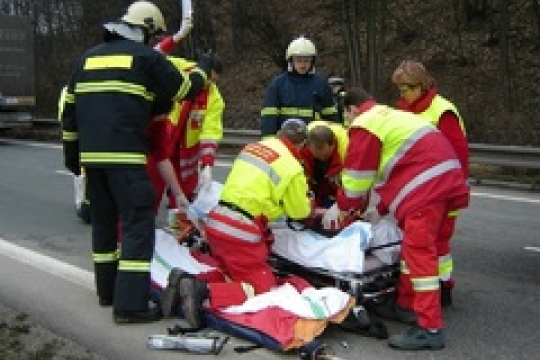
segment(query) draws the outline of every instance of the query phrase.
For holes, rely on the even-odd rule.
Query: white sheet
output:
[[[361,273],[368,269],[372,269],[383,264],[392,264],[397,261],[399,254],[399,245],[374,251],[375,257],[365,258],[365,250],[370,247],[383,245],[401,240],[402,234],[393,221],[383,218],[377,224],[373,226],[367,222],[358,221],[345,228],[337,235],[330,239],[312,231],[295,231],[289,228],[281,222],[270,223],[275,236],[275,241],[272,249],[274,253],[303,266],[321,268],[332,271]],[[213,182],[209,191],[199,195],[188,211],[191,221],[204,220],[212,208],[217,205],[222,186],[219,182]]]

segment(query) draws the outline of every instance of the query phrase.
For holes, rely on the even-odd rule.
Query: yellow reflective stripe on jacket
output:
[[[92,255],[92,259],[94,263],[108,263],[115,262],[118,260],[119,256],[119,250],[115,250],[115,251],[108,253],[93,253]]]
[[[119,164],[132,164],[136,165],[139,164],[146,164],[147,158],[145,154],[133,153],[107,152],[81,152],[81,162],[86,164],[93,163],[102,163]]]
[[[118,265],[118,269],[119,271],[130,272],[149,272],[150,270],[150,263],[149,261],[137,260],[120,260]]]
[[[106,55],[100,56],[90,57],[86,59],[83,68],[85,70],[95,70],[118,69],[131,69],[133,64],[133,56],[129,55]]]
[[[261,111],[261,115],[264,116],[275,116],[279,115],[280,112],[278,108],[276,107],[266,107],[268,108],[263,108]]]
[[[400,189],[399,193],[395,196],[392,202],[389,207],[391,212],[395,212],[398,207],[405,197],[412,192],[418,187],[423,184],[441,175],[442,174],[452,170],[461,168],[459,161],[456,159],[451,159],[430,168],[414,177],[414,178],[407,183],[407,185]]]
[[[438,268],[439,276],[440,280],[445,281],[449,280],[451,278],[453,270],[453,259],[451,255],[452,254],[448,254],[444,256],[440,256],[438,259]]]
[[[78,140],[78,132],[74,132],[63,130],[62,133],[62,140],[67,141],[74,141]]]
[[[156,95],[150,92],[142,85],[135,84],[127,82],[117,81],[100,81],[96,82],[81,82],[76,84],[75,89],[75,94],[103,93],[108,92],[118,92],[133,95],[140,96],[149,101],[153,101]]]
[[[191,87],[191,81],[184,71],[179,73],[182,75],[183,80],[181,85],[175,96],[174,95],[173,100],[177,101],[181,101],[185,98]],[[206,79],[206,75],[202,70],[200,71],[194,71],[197,72],[202,72],[202,75],[204,79]]]
[[[464,134],[466,134],[466,129],[462,118],[456,106],[448,100],[437,94],[433,99],[429,107],[421,113],[417,114],[426,119],[432,124],[437,127],[438,127],[440,119],[443,113],[450,111],[454,113],[458,118],[460,127]]]
[[[309,108],[300,108],[284,107],[279,109],[279,115],[292,116],[307,117],[311,117],[315,114],[314,113],[313,109]]]
[[[412,284],[413,284],[413,288],[415,292],[434,291],[438,290],[440,288],[440,284],[439,277],[437,276],[427,276],[423,277],[411,278]]]
[[[330,107],[326,107],[321,110],[321,114],[324,118],[324,116],[337,114],[337,110],[334,105]]]

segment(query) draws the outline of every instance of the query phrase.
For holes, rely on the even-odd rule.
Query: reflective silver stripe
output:
[[[199,155],[198,154],[188,158],[184,158],[180,159],[179,164],[182,167],[192,166],[198,163],[199,159]]]
[[[383,184],[387,182],[388,177],[390,173],[393,169],[395,165],[414,144],[421,138],[425,135],[431,132],[438,131],[430,126],[426,126],[419,129],[411,136],[405,141],[394,155],[392,159],[388,161],[384,168],[381,172],[381,180]]]
[[[258,158],[242,152],[237,159],[244,161],[258,168],[270,178],[270,179],[276,186],[280,183],[281,179],[280,177],[271,166],[267,163]]]
[[[376,175],[376,171],[369,170],[360,170],[344,169],[344,174],[345,174],[350,177],[357,180],[362,180],[371,179]]]
[[[451,159],[432,167],[425,171],[419,174],[404,186],[399,192],[390,205],[389,208],[392,213],[396,213],[395,212],[397,208],[405,197],[419,186],[428,181],[444,173],[454,169],[460,169],[459,161],[455,159]]]
[[[345,188],[343,188],[344,193],[347,197],[352,199],[361,197],[367,193],[366,191],[353,191],[349,189]]]
[[[207,148],[202,148],[201,153],[201,155],[211,155],[215,154],[215,150],[214,148],[206,147]]]
[[[189,168],[191,169],[186,169],[181,171],[180,173],[180,177],[183,179],[187,178],[194,175],[194,174],[198,172],[198,169],[196,168]]]
[[[413,285],[414,292],[432,291],[438,290],[440,286],[439,277],[437,276],[424,276],[426,277],[411,278]]]
[[[201,145],[201,146],[208,147],[210,146],[211,147],[217,148],[218,144],[217,140],[213,139],[200,139],[199,141]]]
[[[260,242],[261,238],[260,234],[257,234],[246,231],[230,225],[224,222],[215,219],[210,217],[207,222],[207,228],[215,230],[221,232],[233,238],[249,242],[254,243]],[[237,221],[239,220],[235,218],[231,218]],[[225,211],[219,211],[223,213]]]

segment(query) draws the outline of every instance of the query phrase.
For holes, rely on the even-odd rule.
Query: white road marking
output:
[[[539,252],[540,254],[540,247],[525,247],[524,250],[536,252]]]
[[[65,170],[55,170],[55,173],[59,175],[63,175],[72,176],[74,175],[69,171]]]
[[[23,247],[14,244],[4,239],[0,238],[0,255],[3,255],[33,267],[39,270],[64,279],[78,285],[80,285],[91,290],[95,290],[94,281],[94,277],[93,273],[72,265],[65,263],[46,255],[41,254]]]
[[[482,192],[478,192],[472,191],[471,194],[472,196],[502,200],[521,202],[528,203],[535,203],[540,204],[540,199],[532,199],[521,197],[512,196],[497,194],[488,193]]]

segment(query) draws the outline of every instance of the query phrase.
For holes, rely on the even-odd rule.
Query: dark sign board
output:
[[[25,103],[32,102],[35,97],[34,58],[34,32],[32,20],[27,17],[0,14],[0,96],[4,98],[19,98],[20,103]]]

